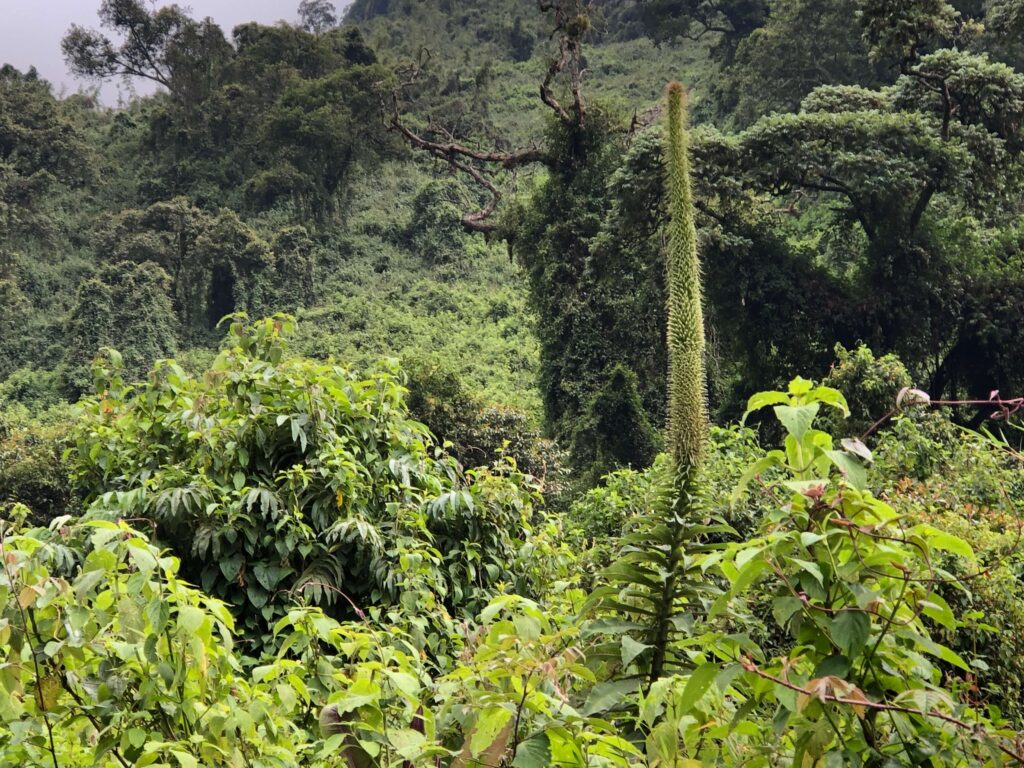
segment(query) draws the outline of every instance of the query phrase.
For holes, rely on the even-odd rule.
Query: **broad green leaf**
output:
[[[775,598],[772,607],[772,614],[778,624],[784,627],[794,615],[800,611],[803,606],[802,601],[797,597],[790,595]]]
[[[624,667],[628,667],[635,659],[651,646],[638,641],[627,635],[621,636],[620,650],[622,663]]]
[[[587,636],[595,634],[621,634],[625,632],[634,631],[643,629],[643,625],[634,622],[621,619],[606,617],[602,617],[589,622],[583,627],[583,634]]]
[[[914,530],[922,535],[932,549],[946,551],[967,559],[974,559],[974,553],[970,544],[958,537],[930,526],[918,526]]]
[[[503,707],[490,707],[481,711],[477,717],[470,742],[470,753],[475,758],[492,746],[510,722],[513,714],[511,710]]]
[[[271,592],[275,591],[283,578],[293,572],[293,569],[277,565],[260,563],[253,568],[253,571],[259,584],[267,590]]]
[[[404,758],[408,760],[412,760],[417,757],[426,741],[424,734],[410,728],[395,728],[387,730],[388,739],[393,749]]]
[[[844,610],[833,616],[831,632],[833,641],[844,653],[848,659],[856,659],[862,652],[870,635],[871,625],[870,617],[865,612],[858,610]]]
[[[713,663],[705,663],[695,669],[688,679],[683,690],[680,713],[686,713],[696,705],[708,690],[721,670],[721,665]]]
[[[813,576],[820,585],[824,585],[824,578],[821,569],[816,563],[798,558],[789,558],[791,562],[795,563],[802,570]]]
[[[761,552],[757,557],[746,564],[739,572],[731,584],[731,592],[734,596],[742,593],[760,580],[760,577],[771,570],[771,566]]]
[[[177,624],[179,632],[188,635],[192,635],[196,634],[206,619],[206,615],[198,608],[191,606],[184,606],[179,609],[177,617]]]
[[[812,426],[820,407],[816,402],[807,405],[797,406],[779,405],[774,408],[774,412],[789,434],[797,440],[801,440]]]
[[[627,702],[627,697],[639,691],[639,683],[634,680],[617,680],[599,683],[592,688],[581,713],[585,716],[590,716],[623,708]]]
[[[845,477],[850,486],[861,491],[866,487],[867,481],[867,473],[865,468],[860,459],[845,451],[831,450],[826,452],[829,458],[840,470]]]
[[[218,564],[222,574],[227,581],[232,582],[236,580],[244,562],[243,556],[239,553],[235,553],[221,559]]]
[[[783,466],[785,462],[785,456],[782,451],[777,450],[773,450],[750,465],[743,473],[737,482],[736,486],[732,494],[734,500],[738,499],[746,493],[747,487],[753,479],[770,469]]]
[[[839,410],[845,416],[849,416],[850,412],[845,396],[839,390],[824,386],[820,386],[813,389],[808,395],[809,399],[826,404]]]
[[[330,696],[330,702],[336,709],[338,714],[345,714],[366,705],[374,703],[380,698],[380,689],[364,680],[357,680],[347,692]]]
[[[778,391],[767,391],[757,393],[750,397],[748,401],[746,410],[742,416],[741,423],[745,423],[746,419],[750,414],[767,406],[787,403],[790,399],[788,394]]]
[[[504,609],[519,602],[525,600],[517,595],[503,595],[491,601],[483,610],[480,615],[480,622],[483,624],[488,624]]]
[[[795,397],[801,397],[808,394],[813,389],[813,382],[800,376],[797,376],[789,382],[788,388],[788,392]]]
[[[915,640],[919,648],[925,652],[942,660],[965,671],[971,671],[968,665],[961,656],[951,649],[924,636],[916,635]]]
[[[512,768],[549,768],[551,761],[551,753],[549,739],[546,733],[540,733],[522,741],[516,748],[515,756],[512,762]]]
[[[922,613],[947,629],[951,630],[955,630],[957,625],[956,619],[946,600],[936,593],[931,593],[926,599],[919,602]]]

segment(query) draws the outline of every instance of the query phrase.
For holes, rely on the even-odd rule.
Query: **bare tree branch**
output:
[[[480,210],[464,214],[461,220],[464,228],[472,232],[493,233],[497,227],[490,219],[503,197],[503,191],[496,178],[498,174],[533,164],[550,164],[552,159],[547,151],[537,144],[510,151],[474,148],[458,141],[451,131],[431,123],[424,132],[417,131],[403,119],[401,104],[404,91],[417,83],[420,72],[430,57],[430,50],[422,49],[417,60],[399,72],[399,84],[391,91],[389,102],[382,102],[387,129],[400,134],[407,144],[445,162],[456,171],[467,176],[488,194],[488,202]],[[541,101],[551,109],[563,124],[575,128],[583,128],[587,108],[583,93],[583,79],[585,72],[582,66],[581,38],[589,28],[589,10],[593,0],[538,0],[538,6],[543,13],[553,12],[554,29],[551,37],[558,37],[558,55],[551,61],[539,89]],[[568,109],[560,103],[553,90],[554,83],[563,74],[567,75],[572,104]]]
[[[391,112],[388,122],[388,129],[398,131],[409,145],[448,163],[453,169],[468,176],[488,193],[489,199],[486,205],[478,211],[464,214],[461,222],[468,231],[488,234],[495,231],[496,225],[489,220],[502,198],[502,191],[492,178],[494,174],[530,164],[547,162],[548,158],[543,150],[535,146],[509,152],[489,151],[478,150],[456,142],[449,132],[443,131],[447,140],[443,142],[432,141],[416,132],[403,121],[400,106],[399,91],[395,90],[391,97]],[[442,131],[435,126],[434,132]]]

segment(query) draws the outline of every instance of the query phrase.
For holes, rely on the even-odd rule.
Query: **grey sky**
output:
[[[34,65],[41,75],[53,83],[56,91],[73,92],[86,83],[78,82],[67,72],[60,49],[60,40],[72,22],[89,27],[98,27],[97,11],[101,0],[0,0],[0,64],[9,63],[22,70]],[[240,22],[253,21],[270,24],[280,20],[295,21],[299,0],[181,0],[178,4],[191,9],[192,15],[199,18],[210,16],[230,35],[231,29]],[[116,103],[120,82],[103,88],[103,98],[106,103]],[[137,81],[136,86],[140,92],[148,92],[147,84]],[[333,0],[339,12],[348,0]],[[161,6],[170,3],[158,2]]]

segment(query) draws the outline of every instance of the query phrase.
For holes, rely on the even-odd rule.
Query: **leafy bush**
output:
[[[939,589],[953,608],[975,619],[947,634],[949,646],[971,662],[975,678],[973,696],[996,705],[1019,724],[1024,723],[1024,544],[1020,506],[1024,498],[1024,459],[1004,443],[956,426],[944,413],[915,410],[900,416],[880,439],[875,451],[877,473],[892,483],[887,497],[893,507],[909,520],[930,523],[969,542],[975,557],[945,557],[940,564],[966,583],[967,589],[954,582]]]
[[[847,420],[828,419],[824,422],[837,434],[848,435],[859,435],[895,408],[897,396],[902,389],[912,386],[912,378],[903,363],[894,354],[887,354],[877,358],[869,348],[862,345],[853,350],[848,350],[838,343],[835,348],[836,362],[822,383],[843,392],[850,409],[850,416]]]
[[[431,616],[439,599],[452,610],[476,605],[490,592],[525,575],[513,567],[521,541],[531,531],[536,495],[530,479],[509,465],[463,474],[455,462],[433,446],[426,428],[409,418],[398,370],[388,363],[363,380],[337,365],[285,357],[285,338],[293,324],[287,317],[250,324],[234,321],[225,348],[202,378],[191,378],[173,361],[158,363],[147,383],[135,389],[122,382],[114,357],[99,371],[99,395],[84,402],[70,461],[91,505],[91,516],[152,519],[159,536],[182,557],[184,574],[234,606],[248,633],[265,633],[295,598],[327,607],[340,616],[376,605],[402,604],[413,616]]]
[[[86,280],[79,286],[73,306],[66,320],[64,332],[69,341],[65,347],[62,372],[65,390],[74,400],[92,390],[90,374],[93,360],[102,347],[111,345],[115,338],[122,344],[124,369],[131,377],[142,377],[154,361],[173,353],[177,347],[177,325],[169,296],[170,277],[157,263],[146,261],[139,264],[125,262],[106,266],[97,277]]]
[[[107,368],[103,398],[86,402],[72,458],[80,478],[123,487],[94,495],[88,520],[56,519],[49,529],[24,530],[24,508],[1,524],[0,639],[18,661],[0,675],[1,763],[69,766],[144,764],[231,766],[437,765],[447,768],[489,765],[619,768],[644,765],[758,766],[795,764],[1001,766],[1017,761],[1016,738],[993,703],[1012,694],[1013,680],[991,680],[1013,664],[982,646],[961,653],[965,638],[986,639],[987,606],[995,605],[1010,632],[1022,603],[989,603],[1012,572],[992,569],[991,586],[956,580],[958,560],[982,565],[1008,542],[1012,520],[993,507],[936,525],[939,504],[976,494],[990,500],[1016,470],[1006,452],[963,440],[955,428],[915,416],[900,419],[878,444],[875,462],[883,477],[949,428],[961,443],[949,453],[980,475],[962,485],[936,477],[896,485],[883,500],[867,491],[866,455],[854,443],[841,450],[813,424],[821,405],[846,406],[839,392],[797,380],[788,392],[756,395],[751,408],[773,405],[788,432],[784,450],[761,453],[746,429],[713,430],[704,472],[705,514],[726,514],[751,531],[744,541],[723,541],[728,529],[691,522],[681,569],[667,567],[660,579],[675,574],[666,674],[646,685],[640,675],[651,655],[641,591],[619,591],[594,621],[579,621],[586,595],[570,567],[589,567],[559,546],[553,520],[521,531],[499,554],[514,595],[475,588],[457,618],[447,612],[470,567],[493,586],[486,531],[534,515],[513,470],[459,470],[417,437],[424,429],[409,422],[395,375],[382,372],[363,382],[331,365],[284,357],[285,318],[251,325],[235,322],[227,345],[203,380],[191,379],[166,362],[134,391]],[[330,479],[342,478],[347,499],[379,489],[393,525],[370,521],[373,501],[344,506],[334,523],[375,523],[400,595],[359,603],[367,609],[348,623],[324,614],[293,575],[266,603],[275,609],[239,637],[229,607],[187,585],[181,577],[205,564],[186,551],[183,565],[122,523],[95,518],[108,511],[146,513],[165,541],[217,519],[244,541],[247,487],[261,487],[296,504],[249,517],[260,548],[239,545],[215,560],[217,591],[228,586],[219,565],[240,553],[244,561],[234,578],[259,585],[270,564],[292,566],[266,538],[290,536],[318,515],[314,500],[339,489]],[[616,527],[626,527],[625,558],[612,563],[617,587],[662,549],[650,545],[667,484],[657,465],[645,472],[621,471],[572,508],[591,536],[614,544]],[[273,654],[249,660],[238,652],[254,641],[253,628],[273,636]],[[341,446],[350,452],[363,484],[336,470]],[[473,496],[474,516],[432,492]],[[749,499],[725,495],[739,473],[752,489]],[[972,550],[982,517],[990,522],[988,545]],[[339,545],[349,575],[364,553]],[[290,426],[302,412],[317,418],[299,426],[308,447]],[[328,547],[327,533],[315,531],[304,543]],[[243,620],[254,617],[254,605],[241,602]],[[179,490],[179,512],[166,509]]]
[[[793,761],[815,760],[832,751],[857,764],[888,758],[900,764],[917,762],[923,756],[963,748],[966,764],[974,764],[980,754],[973,723],[985,716],[957,700],[956,688],[941,689],[945,666],[965,674],[970,670],[962,657],[933,639],[937,629],[954,629],[960,623],[937,591],[935,553],[969,551],[967,543],[924,523],[908,529],[897,527],[898,513],[866,491],[866,475],[858,447],[836,450],[829,435],[812,427],[822,404],[846,410],[845,401],[836,390],[812,387],[811,383],[796,379],[787,393],[763,393],[750,399],[750,411],[772,405],[787,431],[785,450],[771,451],[751,468],[748,478],[777,466],[788,476],[763,490],[777,500],[776,510],[764,518],[758,537],[730,546],[717,561],[730,586],[725,598],[710,610],[712,616],[746,594],[763,600],[762,592],[751,589],[764,580],[772,586],[772,615],[778,626],[790,635],[790,647],[778,658],[759,660],[760,652],[727,637],[723,641],[747,676],[741,689],[756,702],[777,706],[787,714],[780,744],[762,746],[766,751],[792,750]],[[1002,741],[991,723],[983,738],[996,748]],[[913,728],[914,742],[906,743],[907,728]]]
[[[467,206],[465,191],[460,183],[452,178],[430,181],[417,195],[413,201],[411,221],[405,233],[405,240],[412,251],[428,264],[448,264],[461,260],[471,239],[462,226],[462,215]]]
[[[853,442],[834,448],[831,436],[812,426],[822,405],[846,411],[841,393],[797,379],[787,392],[761,393],[750,400],[751,411],[771,405],[786,430],[785,449],[769,451],[748,466],[740,488],[760,478],[755,495],[757,530],[745,540],[709,547],[713,534],[692,520],[684,555],[673,561],[668,540],[658,536],[657,515],[666,508],[657,493],[651,495],[636,473],[617,475],[608,485],[641,495],[641,500],[611,497],[615,509],[640,508],[617,557],[607,571],[613,592],[591,602],[602,612],[587,630],[609,638],[590,658],[610,679],[593,688],[589,712],[632,712],[650,764],[750,765],[801,764],[838,760],[847,765],[1005,765],[1019,763],[1018,738],[999,711],[975,694],[988,689],[980,666],[941,641],[978,628],[978,615],[943,597],[947,586],[967,595],[973,585],[944,566],[946,557],[975,558],[968,541],[927,521],[903,521],[898,510],[868,492],[867,449]],[[646,661],[662,638],[646,631],[663,609],[657,597],[670,593],[669,674],[640,687]]]
[[[592,486],[599,477],[621,466],[643,469],[653,461],[660,443],[659,436],[651,424],[640,397],[636,374],[626,366],[618,364],[607,375],[607,379],[589,400],[583,413],[579,414],[571,433],[573,465],[584,469],[583,484]]]
[[[16,503],[25,505],[32,510],[32,522],[44,523],[61,516],[76,513],[79,507],[79,501],[70,481],[62,455],[69,438],[70,426],[70,408],[63,406],[47,411],[34,418],[21,406],[0,410],[0,511]]]
[[[643,471],[624,469],[605,475],[600,485],[577,497],[569,507],[569,518],[585,541],[594,542],[615,538],[621,534],[632,518],[650,509],[653,502],[659,473],[665,457],[659,455],[653,466]],[[747,468],[760,454],[753,429],[735,426],[729,428],[712,426],[709,432],[708,454],[702,474],[702,482],[706,489],[704,502],[708,514],[726,521],[741,538],[753,530],[765,510],[748,504],[740,505],[733,502],[732,491]]]
[[[385,765],[498,765],[503,759],[521,765],[628,766],[639,751],[610,724],[577,709],[592,684],[578,627],[516,594],[496,598],[467,626],[445,623],[452,644],[462,651],[442,668],[432,667],[404,631],[367,622],[339,623],[314,608],[292,607],[274,626],[280,651],[257,661],[238,656],[234,623],[227,606],[181,581],[178,559],[165,554],[125,524],[95,520],[73,524],[65,518],[47,529],[22,530],[18,521],[0,520],[0,546],[5,564],[0,576],[0,635],[11,659],[0,679],[0,723],[0,762],[14,764],[117,768],[134,765],[228,768],[244,764],[268,768]]]
[[[298,725],[309,699],[306,687],[298,677],[285,675],[273,685],[248,678],[233,648],[234,620],[225,605],[189,586],[178,574],[178,559],[166,555],[124,524],[96,520],[69,527],[66,517],[47,529],[21,530],[17,519],[0,519],[0,546],[4,565],[0,577],[0,638],[5,649],[4,673],[0,676],[0,760],[4,765],[79,766],[177,765],[186,768],[251,764],[285,767],[295,765],[309,741]],[[20,507],[16,512],[22,519],[29,511]]]
[[[18,405],[25,407],[29,412],[38,413],[57,405],[61,402],[59,378],[52,372],[21,367],[0,383],[0,409]]]
[[[486,466],[504,457],[513,459],[517,468],[540,481],[546,495],[561,491],[562,457],[555,442],[541,436],[538,429],[526,413],[516,407],[485,403],[480,397],[468,391],[459,377],[440,362],[421,358],[403,361],[409,390],[408,403],[410,415],[427,426],[439,442],[451,444],[449,449],[465,467]]]

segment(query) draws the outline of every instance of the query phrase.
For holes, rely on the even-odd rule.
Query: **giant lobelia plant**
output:
[[[667,445],[668,461],[658,465],[658,490],[647,510],[628,522],[616,559],[602,574],[609,584],[595,591],[590,606],[624,614],[629,620],[600,621],[596,626],[620,633],[619,653],[622,675],[626,680],[645,679],[648,687],[667,673],[689,666],[684,657],[673,652],[675,636],[692,625],[695,612],[701,611],[701,597],[711,589],[701,577],[693,556],[707,547],[700,538],[727,529],[725,525],[708,525],[702,510],[700,472],[705,453],[708,430],[705,366],[705,345],[700,265],[698,256],[689,163],[687,121],[684,89],[678,82],[668,86],[668,128],[665,148],[667,195],[670,216],[667,231],[667,339],[669,356]]]

